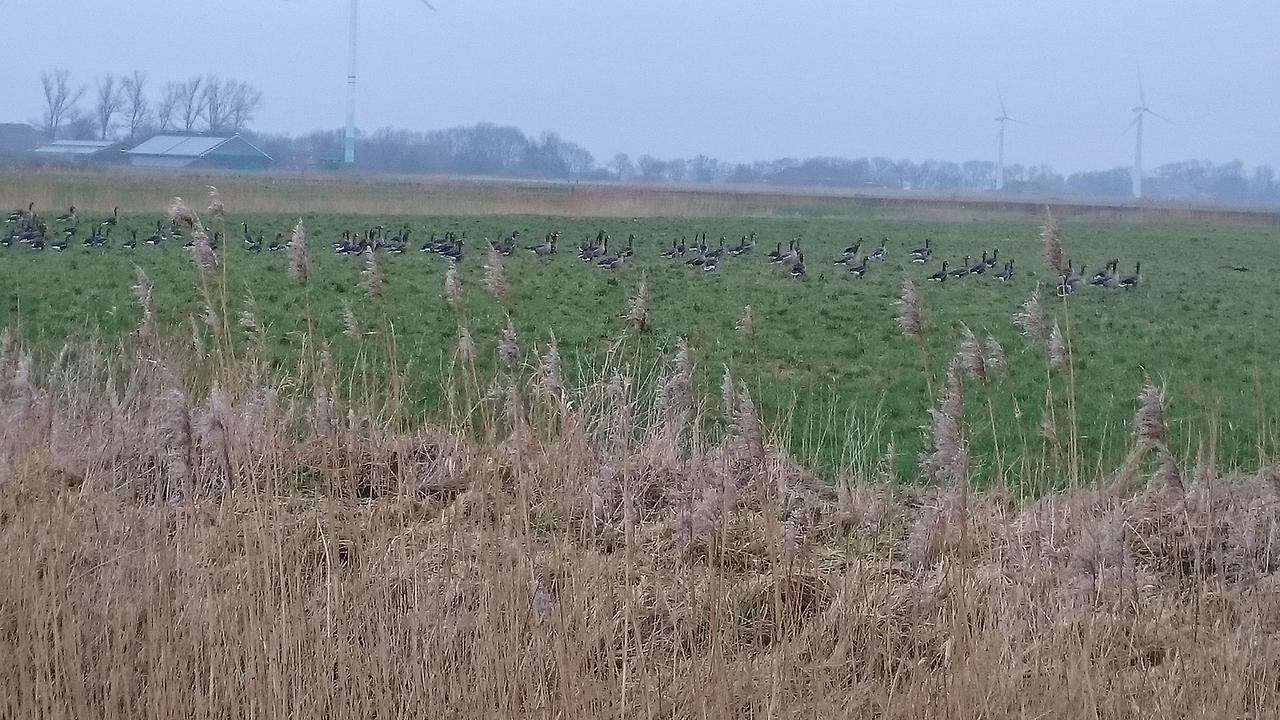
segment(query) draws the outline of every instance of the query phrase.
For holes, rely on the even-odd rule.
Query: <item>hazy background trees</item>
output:
[[[45,108],[42,118],[41,128],[50,139],[56,139],[64,125],[78,117],[80,112],[79,104],[87,90],[85,85],[73,86],[70,79],[70,72],[64,69],[59,69],[52,72],[42,73],[41,80],[45,102]]]
[[[616,153],[600,164],[589,150],[550,131],[531,136],[515,127],[483,123],[424,132],[386,127],[358,137],[357,168],[363,171],[656,183],[722,183],[913,191],[933,194],[980,193],[994,190],[996,165],[987,159],[956,162],[931,159],[916,161],[879,156],[858,158],[825,157],[785,158],[732,164],[701,154],[685,159]],[[109,73],[94,79],[91,108],[81,108],[90,86],[74,82],[68,70],[58,69],[40,75],[46,107],[36,124],[51,138],[140,140],[157,131],[180,132],[243,133],[274,158],[277,168],[300,170],[337,167],[342,156],[342,130],[323,130],[292,137],[254,133],[251,124],[264,99],[260,91],[248,83],[207,73],[153,87],[140,70],[120,77]],[[1148,197],[1239,203],[1280,203],[1280,181],[1271,166],[1246,167],[1243,162],[1184,161],[1153,168],[1143,186]],[[1005,194],[1128,200],[1132,191],[1128,167],[1062,174],[1047,166],[1012,164],[1005,166]]]

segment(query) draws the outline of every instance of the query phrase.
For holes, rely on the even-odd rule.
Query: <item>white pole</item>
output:
[[[356,112],[357,56],[357,18],[358,0],[351,0],[350,9],[348,75],[347,79],[348,91],[344,154],[344,161],[348,166],[355,163],[355,143],[356,135],[355,116]]]
[[[1132,182],[1134,197],[1140,199],[1142,196],[1142,189],[1143,161],[1142,154],[1143,132],[1143,117],[1145,113],[1145,106],[1138,114],[1136,126],[1136,138],[1135,161]]]
[[[998,162],[996,184],[996,189],[1001,191],[1004,187],[1004,158],[1005,130],[1006,118],[1002,116],[999,121],[1000,125],[999,132],[999,139]]]

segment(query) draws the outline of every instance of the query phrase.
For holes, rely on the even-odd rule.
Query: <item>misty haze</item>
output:
[[[1280,718],[1280,244],[1278,5],[1252,2],[911,3],[505,3],[450,0],[233,0],[221,3],[0,2],[8,42],[0,83],[0,665],[2,718],[882,718]]]

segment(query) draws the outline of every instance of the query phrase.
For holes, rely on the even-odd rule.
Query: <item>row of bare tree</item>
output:
[[[41,74],[45,105],[40,124],[49,138],[100,139],[119,137],[132,140],[152,130],[195,132],[238,132],[245,129],[262,103],[262,92],[247,83],[231,78],[221,78],[215,75],[197,76],[182,82],[167,82],[154,97],[149,94],[147,75],[139,70],[118,78],[110,73],[94,80],[88,110],[81,106],[90,90],[89,85],[73,83],[69,71],[60,69]]]

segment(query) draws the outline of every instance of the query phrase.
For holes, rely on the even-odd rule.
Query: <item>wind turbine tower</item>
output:
[[[348,92],[346,114],[346,125],[344,139],[344,163],[349,166],[355,163],[356,124],[357,71],[358,15],[358,0],[350,0],[348,69],[347,80]],[[434,12],[435,7],[426,0],[419,0]]]
[[[1151,115],[1160,118],[1168,122],[1172,121],[1150,109],[1145,102],[1145,94],[1141,78],[1139,78],[1139,92],[1140,100],[1138,105],[1131,109],[1135,116],[1128,127],[1134,127],[1136,140],[1135,149],[1135,158],[1132,173],[1132,191],[1134,198],[1138,199],[1142,198],[1143,166],[1143,146],[1144,116]]]
[[[1001,95],[1000,100],[1001,115],[994,119],[999,125],[998,162],[997,167],[996,190],[1002,190],[1004,187],[1005,143],[1006,123],[1013,122],[1021,124],[1025,124],[1024,122],[1011,117],[1008,114]]]

